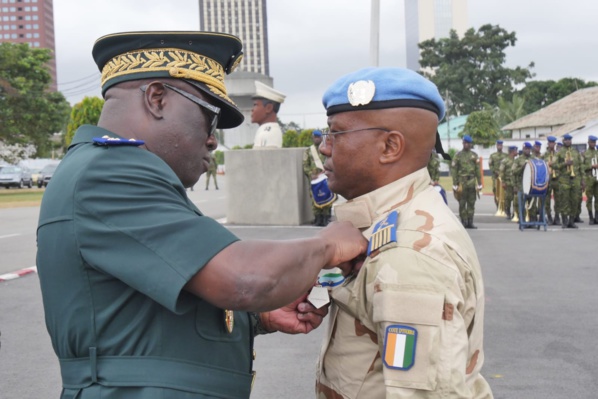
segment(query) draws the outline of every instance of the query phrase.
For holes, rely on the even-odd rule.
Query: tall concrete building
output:
[[[52,57],[49,63],[49,67],[52,78],[51,90],[56,91],[57,87],[55,49],[54,23],[53,6],[53,0],[0,0],[0,43],[4,42],[17,43],[27,43],[33,48],[46,48],[51,50]]]
[[[456,31],[460,37],[464,34],[468,27],[467,4],[467,0],[405,0],[406,53],[407,68],[417,71],[419,70],[419,57],[420,53],[418,45],[422,41],[434,38],[434,39],[447,38],[451,29]]]
[[[269,75],[267,8],[266,0],[199,0],[200,30],[228,33],[239,37],[243,43],[244,57],[235,72],[225,78],[230,97],[237,105],[246,118],[242,126],[224,131],[223,144],[229,148],[252,144],[258,126],[251,123],[251,110],[253,101],[251,97],[255,92],[255,80],[259,81],[273,88],[273,80]]]

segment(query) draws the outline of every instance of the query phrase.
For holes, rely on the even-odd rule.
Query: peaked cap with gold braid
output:
[[[100,38],[95,42],[92,52],[93,57],[102,74],[101,81],[103,95],[111,86],[126,81],[150,78],[169,78],[182,79],[216,100],[215,105],[220,107],[222,113],[217,128],[231,128],[240,125],[243,121],[244,117],[235,104],[229,97],[224,82],[224,76],[232,72],[239,64],[243,56],[241,40],[235,36],[223,33],[192,31],[188,32],[174,31],[172,32],[126,32],[107,35]]]

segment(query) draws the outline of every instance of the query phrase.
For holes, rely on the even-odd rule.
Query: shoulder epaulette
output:
[[[393,211],[384,219],[376,224],[372,233],[368,246],[367,256],[375,257],[379,251],[388,249],[397,246],[397,234],[396,234],[398,222],[398,211]]]
[[[116,137],[102,136],[104,137],[93,137],[93,141],[95,145],[108,146],[140,146],[146,143],[142,140],[128,139],[130,140],[123,139]]]

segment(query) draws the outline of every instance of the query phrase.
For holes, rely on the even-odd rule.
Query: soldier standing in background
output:
[[[489,168],[491,172],[492,180],[492,187],[494,198],[495,205],[496,205],[498,209],[499,204],[499,200],[497,196],[497,192],[499,189],[499,172],[500,166],[502,161],[509,156],[503,152],[503,140],[497,140],[496,145],[497,151],[490,155],[489,160]]]
[[[439,184],[440,174],[440,162],[438,158],[437,154],[435,150],[432,150],[428,164],[427,169],[431,179],[433,187]]]
[[[480,196],[478,190],[481,190],[481,176],[479,164],[479,158],[477,154],[471,150],[473,143],[472,138],[468,135],[463,135],[463,147],[462,151],[458,152],[452,162],[451,172],[454,192],[461,185],[462,189],[461,196],[459,200],[459,214],[464,227],[473,229],[477,228],[473,223],[473,219],[475,211],[475,206],[476,196]]]
[[[532,147],[531,143],[525,141],[523,148],[521,156],[516,159],[513,163],[512,169],[514,188],[515,195],[516,195],[523,190],[523,172],[526,164],[528,160],[532,159],[531,151]],[[524,208],[528,207],[529,213],[528,213],[530,218],[535,218],[537,210],[537,207],[532,198],[529,206],[527,202],[522,204]],[[526,213],[522,214],[519,215],[519,219],[524,218],[525,221]],[[519,196],[518,201],[519,203]]]
[[[532,155],[533,157],[538,159],[542,159],[541,149],[542,143],[539,141],[535,141],[532,151]]]
[[[556,137],[552,136],[548,136],[547,139],[548,140],[547,149],[542,158],[547,164],[549,168],[550,178],[545,204],[545,211],[547,223],[553,225],[560,225],[560,210],[558,206],[558,173],[554,164],[556,159],[556,155],[557,151],[555,150],[556,142]],[[554,218],[552,217],[551,206],[551,198],[554,198]]]
[[[210,156],[210,160],[208,169],[206,172],[206,188],[204,189],[208,190],[209,188],[210,176],[213,179],[216,191],[217,190],[219,190],[217,182],[217,170],[218,166],[215,158],[212,152],[208,155]]]
[[[313,144],[305,150],[303,160],[303,170],[309,182],[317,178],[324,172],[323,167],[326,157],[319,152],[319,146],[322,141],[322,133],[319,129],[312,132],[312,138]],[[321,206],[314,201],[312,192],[310,189],[310,196],[312,204],[312,209],[315,217],[313,225],[318,226],[325,226],[329,223],[331,215],[331,210],[333,203]]]
[[[502,187],[505,193],[505,199],[504,208],[507,219],[511,220],[513,213],[517,211],[517,201],[513,202],[514,196],[514,187],[512,171],[512,166],[517,153],[517,146],[509,146],[507,157],[502,160],[499,169],[499,176],[502,183]],[[514,204],[514,212],[511,212],[511,205]]]
[[[584,154],[583,161],[584,159],[583,168],[585,181],[586,205],[588,212],[590,225],[598,224],[598,182],[597,178],[598,174],[598,151],[596,148],[596,143],[597,137],[592,135],[588,137],[588,148]]]
[[[582,158],[579,152],[571,146],[572,135],[566,134],[563,137],[563,146],[557,154],[555,163],[558,175],[559,187],[559,205],[562,215],[562,228],[578,228],[575,224],[575,219],[577,212],[578,191],[581,190],[582,180]]]

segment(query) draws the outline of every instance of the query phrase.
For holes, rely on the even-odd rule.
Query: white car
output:
[[[33,186],[31,175],[28,171],[22,168],[15,166],[10,165],[0,166],[0,186],[3,186],[7,188],[14,187],[22,188],[26,186],[30,188]]]

